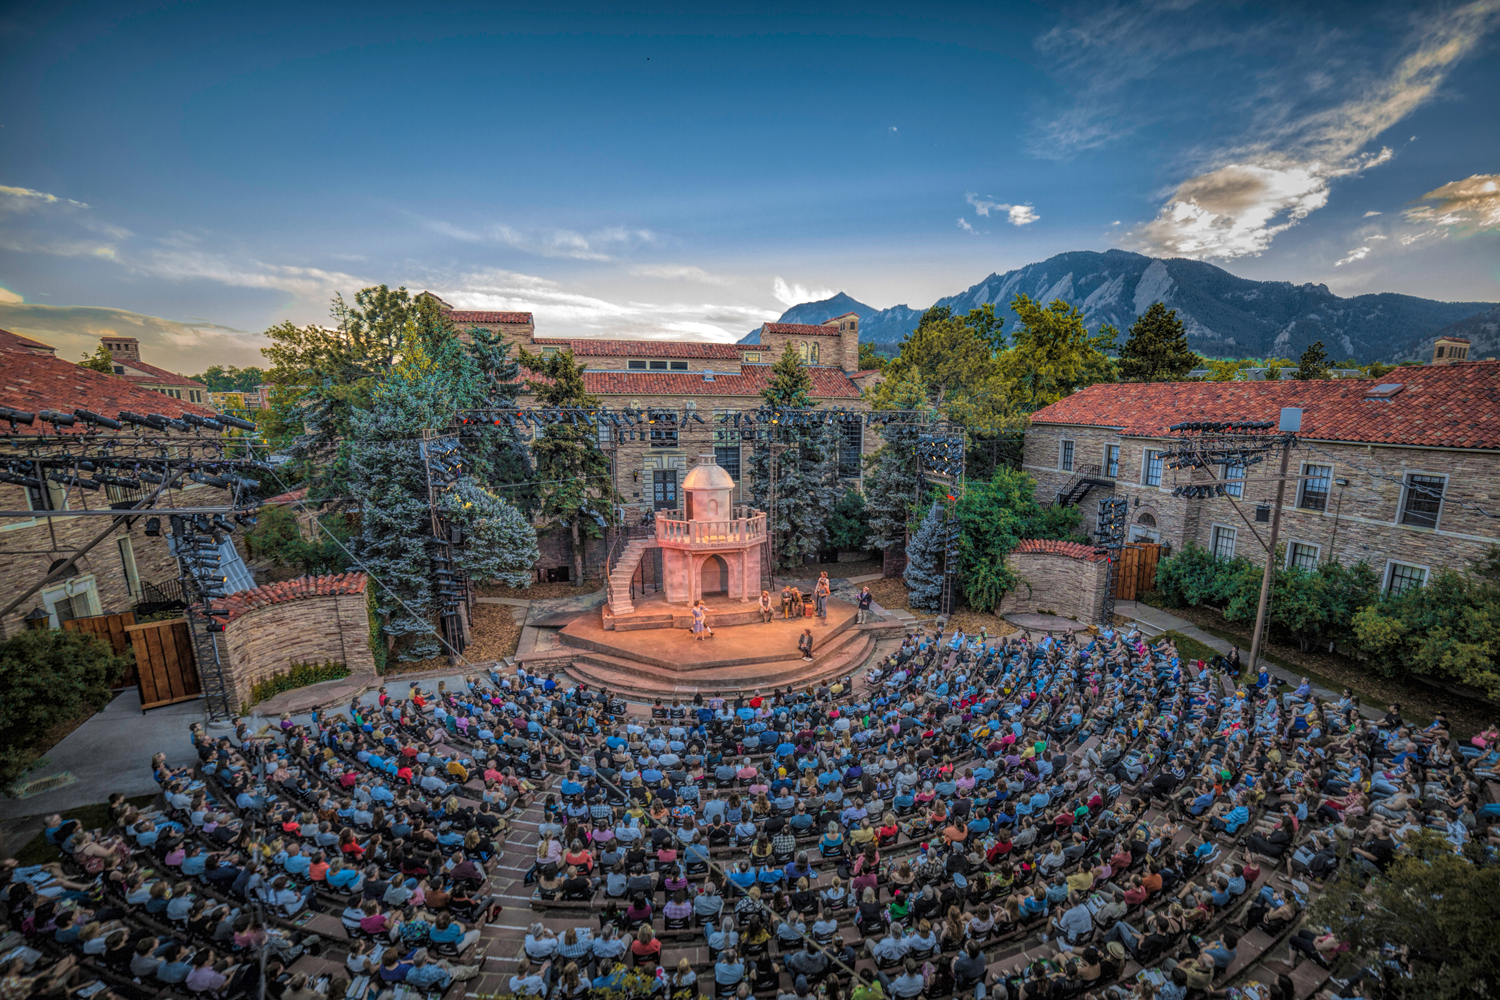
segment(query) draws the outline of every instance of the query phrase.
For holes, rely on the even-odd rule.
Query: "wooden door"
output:
[[[202,688],[186,619],[168,620],[126,627],[136,654],[136,663],[142,710],[201,697]]]
[[[123,613],[70,619],[62,623],[62,629],[70,631],[79,631],[95,635],[110,645],[115,655],[122,655],[133,647],[126,629],[135,623],[134,612]],[[111,685],[116,690],[137,685],[137,673],[133,663]]]
[[[1154,580],[1162,546],[1154,543],[1130,543],[1123,548],[1117,570],[1115,596],[1116,600],[1137,600],[1140,593],[1154,588]]]

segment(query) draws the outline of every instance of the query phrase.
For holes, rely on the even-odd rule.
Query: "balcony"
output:
[[[657,511],[655,521],[658,544],[667,547],[685,549],[745,548],[765,541],[766,514],[744,505],[735,505],[732,509],[733,518],[725,520],[686,520],[683,509]]]

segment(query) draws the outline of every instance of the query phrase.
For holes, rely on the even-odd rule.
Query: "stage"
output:
[[[566,660],[560,664],[574,679],[638,697],[683,697],[699,692],[722,695],[812,684],[845,676],[865,664],[877,637],[902,635],[900,623],[875,622],[862,626],[855,623],[856,607],[830,598],[827,619],[807,618],[782,620],[778,606],[772,622],[760,623],[757,605],[708,599],[710,625],[715,637],[696,640],[687,626],[692,619],[685,605],[668,605],[658,594],[636,601],[636,613],[611,620],[603,614],[583,614],[557,634],[560,645],[550,656]],[[796,642],[806,627],[814,637],[813,661],[802,661]],[[632,619],[636,627],[619,627]]]

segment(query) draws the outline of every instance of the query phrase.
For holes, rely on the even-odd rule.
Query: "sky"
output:
[[[1393,291],[1448,300],[1500,301],[1500,0],[1259,4],[1225,2],[862,4],[856,9],[694,4],[305,3],[9,4],[0,14],[0,326],[44,340],[75,357],[108,333],[140,336],[146,361],[187,373],[215,364],[255,365],[271,324],[327,322],[330,299],[376,283],[431,289],[459,307],[534,311],[541,335],[735,339],[794,304],[843,291],[872,306],[926,306],[987,276],[1067,251],[1119,249],[1207,260],[1246,278],[1325,283],[1340,295]]]

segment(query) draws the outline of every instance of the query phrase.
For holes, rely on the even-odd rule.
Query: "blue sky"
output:
[[[378,282],[436,289],[456,305],[535,310],[540,331],[560,335],[736,337],[795,302],[839,289],[875,306],[924,305],[997,272],[1070,250],[1117,247],[1207,260],[1250,278],[1326,282],[1337,292],[1397,291],[1444,299],[1500,300],[1499,2],[1255,5],[1170,0],[1154,3],[911,5],[821,12],[757,5],[717,12],[705,6],[289,4],[32,4],[0,16],[0,326],[83,350],[103,332],[136,333],[164,366],[194,371],[211,362],[252,364],[270,323],[323,321],[331,294]]]

